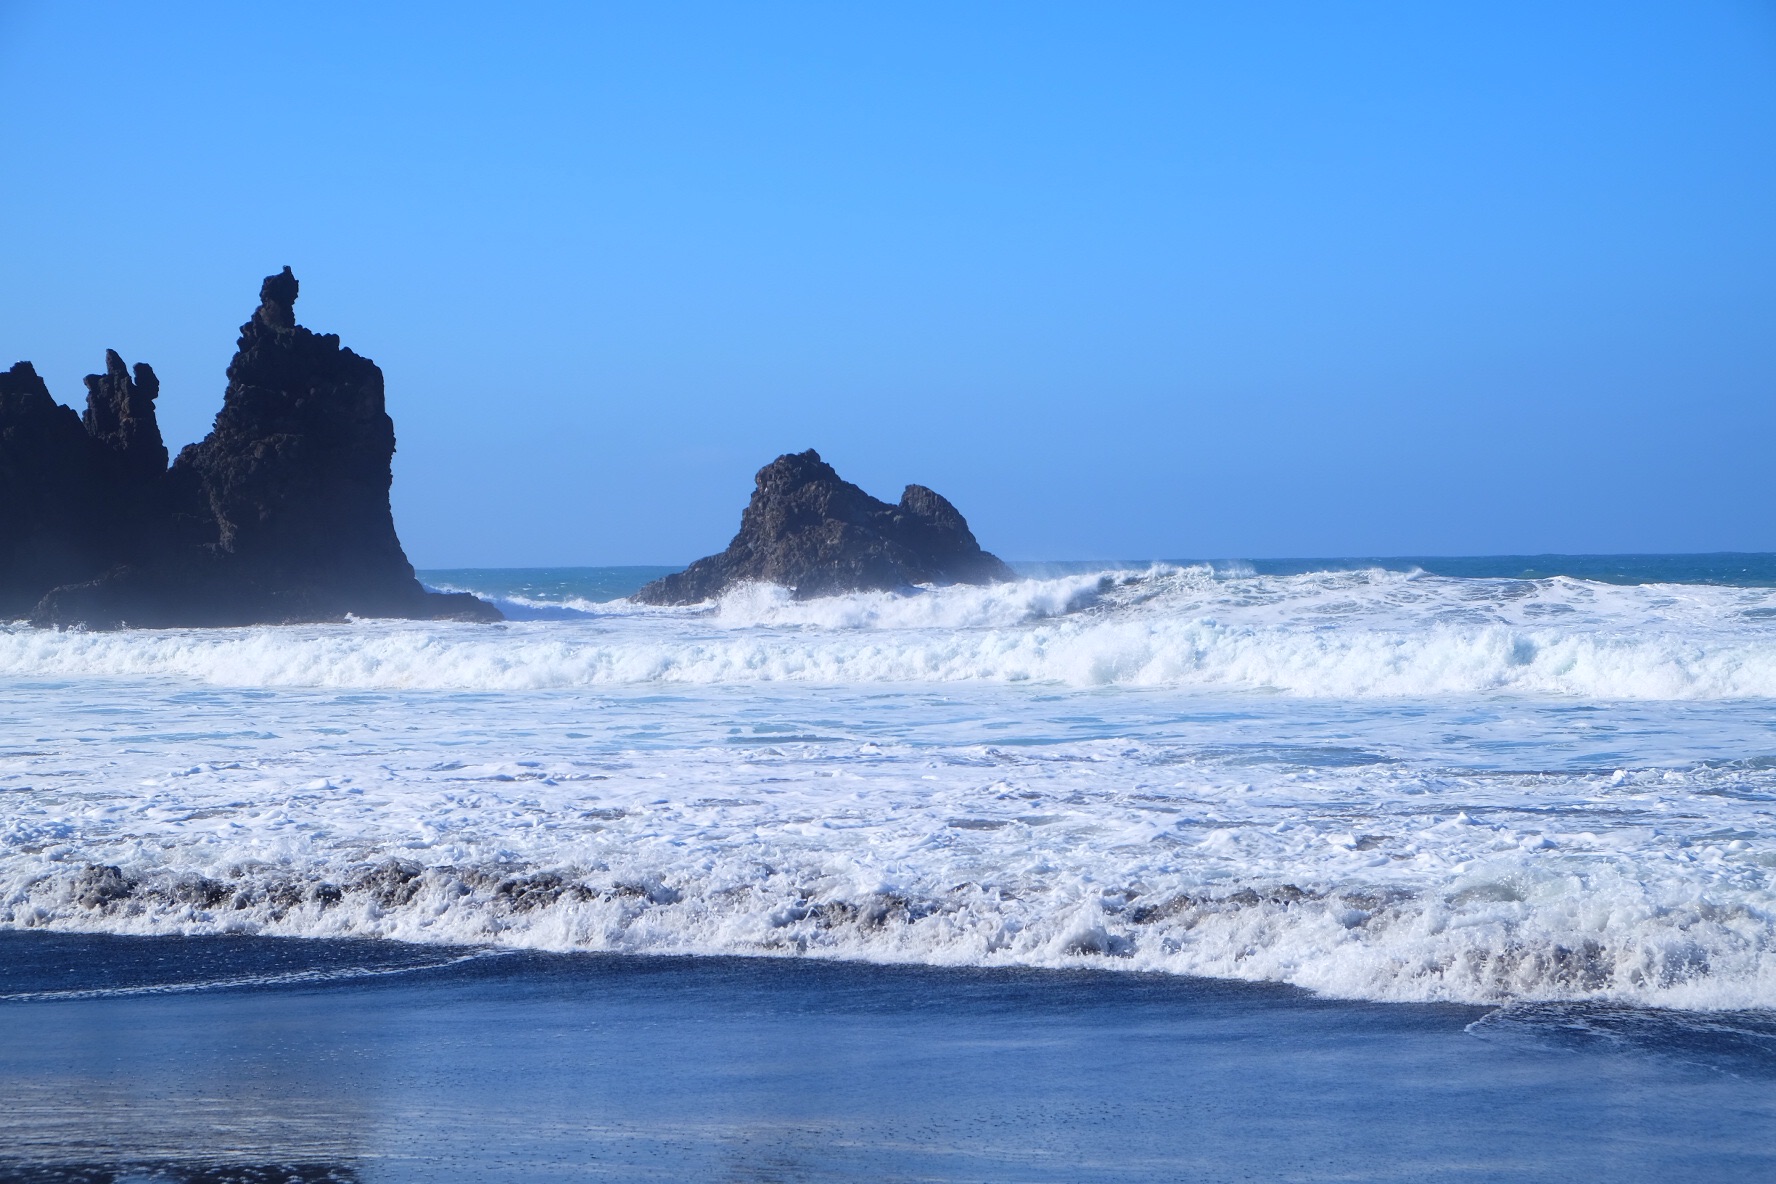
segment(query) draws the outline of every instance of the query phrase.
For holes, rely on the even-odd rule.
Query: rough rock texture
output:
[[[114,562],[115,544],[112,473],[103,449],[87,434],[76,412],[55,402],[31,364],[22,361],[0,376],[0,618],[16,619],[29,613],[48,588],[97,577]]]
[[[883,503],[842,478],[812,450],[781,456],[760,470],[739,531],[726,550],[643,587],[633,598],[644,603],[666,605],[697,603],[718,596],[732,586],[747,582],[768,582],[790,588],[799,600],[863,590],[892,590],[918,584],[986,584],[1015,578],[1005,563],[981,549],[960,513],[943,497],[924,486],[908,485],[898,504]]]
[[[106,374],[85,377],[89,400],[82,422],[88,435],[115,455],[115,466],[125,478],[150,483],[158,480],[167,469],[168,455],[157,421],[154,404],[159,392],[159,381],[147,363],[136,363],[132,374],[116,351],[106,350]]]
[[[497,609],[471,596],[427,594],[417,582],[396,535],[389,504],[394,431],[384,406],[382,373],[374,363],[294,323],[297,280],[288,268],[264,281],[259,309],[242,329],[221,411],[207,439],[184,450],[170,469],[153,408],[159,383],[145,364],[128,371],[119,355],[108,351],[106,373],[88,377],[85,422],[54,402],[28,363],[0,379],[0,608],[11,619],[28,612],[36,625],[87,627],[213,625],[339,620],[348,615],[497,620]]]

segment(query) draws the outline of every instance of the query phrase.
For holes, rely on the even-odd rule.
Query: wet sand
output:
[[[1673,1013],[1591,1006],[1489,1008],[1339,1003],[1293,990],[1129,973],[959,970],[758,959],[483,954],[385,943],[239,938],[124,938],[8,932],[0,942],[0,1181],[202,1181],[1139,1181],[1520,1180],[1629,1182],[1776,1178],[1776,1018],[1760,1013]]]

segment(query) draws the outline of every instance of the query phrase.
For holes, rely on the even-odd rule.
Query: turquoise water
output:
[[[533,602],[536,608],[581,601],[599,604],[627,596],[648,582],[680,569],[669,565],[501,569],[440,569],[419,571],[421,580],[433,588],[474,588],[479,594],[498,600]]]
[[[1621,585],[1663,583],[1755,587],[1776,587],[1776,553],[1711,553],[1707,554],[1543,555],[1462,557],[1439,556],[1237,560],[1159,560],[1178,568],[1202,565],[1221,571],[1287,576],[1318,572],[1372,569],[1470,579],[1534,580],[1563,577]],[[494,599],[530,602],[533,609],[573,602],[601,603],[628,596],[645,584],[681,568],[672,566],[585,566],[535,569],[458,568],[421,570],[420,579],[435,588],[471,589]],[[1044,561],[1011,564],[1020,575],[1037,578],[1121,568],[1139,570],[1153,561]]]
[[[1532,580],[1562,577],[1624,585],[1660,583],[1761,587],[1776,586],[1776,553],[1711,553],[1707,554],[1542,555],[1461,557],[1440,556],[1338,559],[1279,559],[1251,561],[1247,566],[1259,574],[1292,575],[1324,570],[1346,570],[1374,567],[1395,571],[1420,570],[1428,574],[1455,578]]]

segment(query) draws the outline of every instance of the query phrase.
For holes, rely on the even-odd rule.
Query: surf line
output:
[[[337,969],[321,969],[203,981],[153,984],[128,987],[78,989],[0,994],[0,1003],[55,1001],[74,1001],[154,995],[192,993],[254,987],[270,987],[382,977],[447,968],[486,958],[508,956],[519,951],[492,947],[444,960],[393,967],[348,967]]]

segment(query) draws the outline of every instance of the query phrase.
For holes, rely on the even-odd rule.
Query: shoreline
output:
[[[1278,991],[1331,1006],[1413,1009],[1436,1008],[1472,1013],[1478,1018],[1525,1009],[1569,1009],[1682,1017],[1768,1017],[1776,1027],[1776,1006],[1695,1006],[1609,997],[1530,997],[1477,1000],[1346,995],[1280,979],[1220,976],[1132,963],[1125,958],[1105,956],[1070,964],[1010,961],[989,964],[862,956],[854,952],[817,949],[684,951],[667,949],[624,950],[422,940],[399,935],[292,932],[124,932],[101,928],[0,925],[0,952],[13,940],[53,939],[131,943],[263,943],[392,952],[367,957],[378,969],[355,969],[340,978],[423,973],[443,967],[498,959],[585,960],[696,966],[731,963],[811,964],[871,972],[969,976],[1031,976],[1036,979],[1147,980],[1193,988],[1223,987],[1234,990]],[[0,1005],[143,994],[177,994],[327,983],[333,975],[301,972],[287,983],[279,977],[262,983],[253,977],[185,983],[141,983],[134,986],[11,991],[4,968],[0,968]],[[103,961],[80,969],[104,974],[111,968]]]
[[[1498,1008],[1335,1001],[1284,986],[1113,972],[884,966],[811,959],[512,953],[476,957],[385,942],[248,938],[137,938],[0,932],[0,1076],[0,1107],[13,1117],[0,1141],[0,1181],[66,1184],[98,1178],[263,1179],[352,1182],[473,1179],[984,1180],[1056,1181],[1474,1179],[1634,1181],[1741,1178],[1776,1169],[1776,1021],[1601,1007]],[[17,999],[43,989],[108,994]]]

